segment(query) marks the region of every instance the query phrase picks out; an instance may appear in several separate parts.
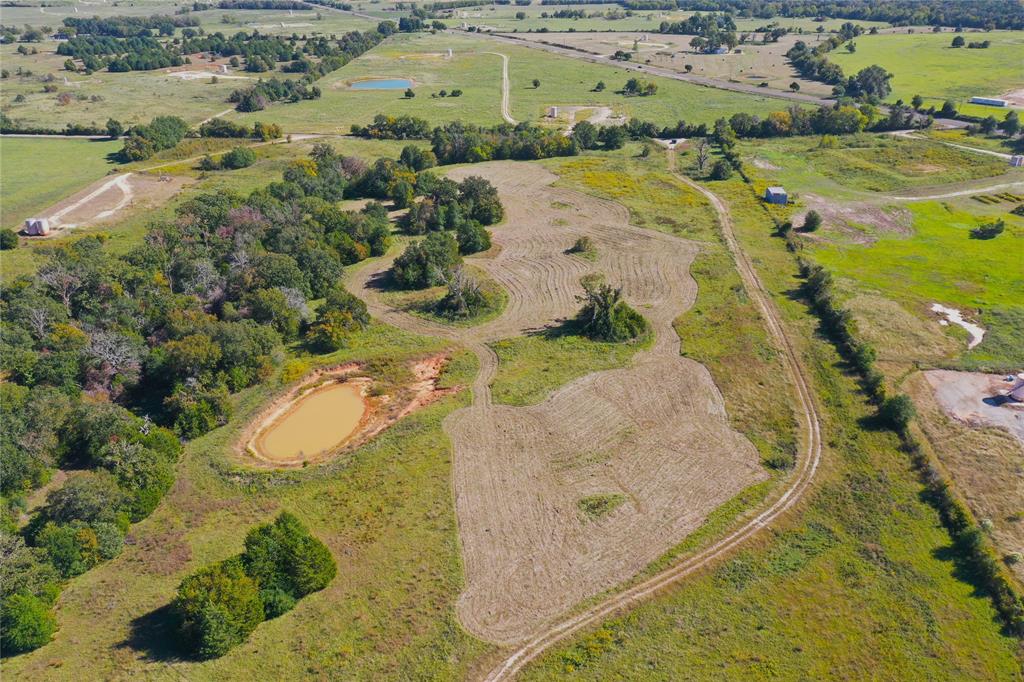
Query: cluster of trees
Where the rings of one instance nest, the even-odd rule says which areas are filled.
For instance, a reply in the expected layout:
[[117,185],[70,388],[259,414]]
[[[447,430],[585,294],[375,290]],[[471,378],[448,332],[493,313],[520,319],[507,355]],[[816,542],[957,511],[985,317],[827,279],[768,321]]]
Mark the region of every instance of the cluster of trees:
[[623,88],[622,93],[627,96],[651,96],[657,93],[658,86],[654,82],[636,78],[630,78]]
[[143,160],[162,150],[174,147],[185,137],[189,130],[189,126],[183,119],[173,116],[161,116],[154,118],[148,125],[139,125],[132,128],[119,153],[122,160],[126,162]]
[[[426,234],[427,238],[412,244],[396,259],[392,272],[393,281],[400,288],[415,289],[450,283],[454,271],[461,263],[461,256],[487,250],[491,244],[491,237],[485,226],[497,223],[504,217],[504,210],[494,186],[484,178],[471,176],[458,183],[446,178],[439,178],[429,172],[422,172],[417,179],[417,193],[422,195],[422,199],[412,205],[407,215],[402,218],[400,225],[407,234],[417,235]],[[463,276],[458,284],[465,284],[467,280]],[[466,287],[459,287],[465,293]]]
[[56,134],[74,136],[85,136],[102,135],[108,132],[107,128],[76,123],[67,123],[64,128],[51,128],[31,124],[26,125],[9,117],[6,113],[0,111],[0,133],[7,134],[14,134],[45,135]]
[[853,76],[846,78],[841,68],[834,63],[827,60],[824,48],[832,43],[835,37],[812,49],[802,41],[798,41],[785,55],[801,75],[809,79],[834,85],[833,94],[840,97],[845,96],[865,99],[869,101],[879,101],[888,96],[891,91],[890,80],[892,76],[881,67],[877,65],[866,67]]
[[990,40],[966,42],[963,36],[958,35],[953,38],[951,43],[951,47],[956,48],[961,48],[965,46],[969,49],[985,49],[989,48],[991,44]]
[[273,523],[256,527],[247,534],[243,554],[207,567],[185,578],[179,586],[172,608],[177,619],[180,642],[194,656],[201,659],[217,658],[245,641],[262,621],[275,618],[291,610],[301,598],[326,587],[336,576],[337,566],[328,548],[319,540],[292,514],[283,511]]
[[648,321],[621,298],[621,288],[616,288],[608,284],[601,274],[591,274],[582,278],[581,283],[584,293],[576,299],[583,304],[577,316],[577,321],[583,334],[595,340],[611,342],[621,342],[636,339],[648,333],[650,329]]
[[151,37],[154,30],[161,36],[172,36],[176,28],[199,27],[199,20],[191,17],[153,15],[151,16],[119,16],[103,18],[97,17],[88,18],[70,17],[63,19],[63,32],[72,35],[108,36],[118,38],[141,37]]
[[587,150],[602,148],[608,150],[620,149],[625,143],[626,139],[630,136],[625,125],[617,126],[596,126],[587,121],[581,121],[574,126],[571,137],[580,149]]
[[579,152],[574,141],[556,131],[543,129],[526,123],[514,125],[504,124],[488,128],[455,122],[434,128],[431,137],[432,149],[439,162],[443,164],[510,159],[524,160],[573,155]]
[[57,47],[56,54],[81,60],[86,70],[90,72],[105,68],[113,72],[122,72],[136,70],[150,70],[178,66],[185,63],[184,58],[176,51],[168,48],[158,40],[149,36],[121,38],[97,35],[79,35],[60,43]]
[[319,99],[322,93],[318,86],[310,86],[305,79],[287,80],[272,78],[268,80],[261,80],[256,84],[247,88],[237,89],[229,95],[228,102],[236,104],[236,110],[243,112],[261,111],[274,102],[280,101],[297,102],[301,100]]
[[285,70],[304,74],[300,78],[292,80],[279,80],[273,77],[268,81],[262,81],[251,87],[234,91],[229,98],[239,111],[260,111],[274,101],[285,101],[296,102],[302,99],[315,99],[321,96],[320,87],[311,84],[316,80],[341,67],[378,44],[386,36],[379,31],[348,32],[331,47],[324,39],[318,39],[313,50],[320,61],[316,63],[293,54],[296,58]]
[[734,48],[738,43],[735,24],[730,14],[718,13],[703,14],[699,12],[688,17],[684,21],[673,22],[663,21],[660,25],[660,33],[667,34],[694,35],[695,37],[690,44],[696,51],[712,52],[724,46],[730,49]]
[[244,147],[236,147],[216,159],[208,154],[200,161],[199,168],[206,171],[223,170],[234,170],[249,167],[256,161],[256,155],[251,149]]
[[362,126],[355,124],[351,127],[352,134],[356,136],[374,139],[395,139],[399,140],[414,139],[429,139],[431,132],[431,128],[428,122],[423,119],[407,115],[393,116],[382,114],[377,114],[370,125]]
[[244,125],[235,123],[221,118],[214,118],[200,125],[198,131],[199,137],[230,138],[251,138],[266,141],[281,138],[283,132],[279,124],[266,124],[256,121],[251,129]]

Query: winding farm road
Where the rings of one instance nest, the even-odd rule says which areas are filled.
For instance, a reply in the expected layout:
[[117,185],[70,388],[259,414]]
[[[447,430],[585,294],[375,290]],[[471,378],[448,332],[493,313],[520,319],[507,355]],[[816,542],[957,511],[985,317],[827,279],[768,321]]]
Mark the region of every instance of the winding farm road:
[[[801,499],[811,484],[821,458],[821,425],[806,370],[791,343],[775,309],[755,270],[736,239],[728,208],[714,193],[682,175],[677,175],[680,179],[706,197],[717,212],[728,247],[743,281],[745,289],[759,309],[774,340],[782,351],[785,367],[796,390],[797,404],[803,423],[803,451],[790,484],[765,510],[722,539],[646,580],[538,633],[527,642],[513,651],[483,679],[487,682],[496,682],[512,679],[526,665],[556,644],[586,627],[594,625],[618,612],[632,607],[663,589],[681,580],[733,550],[783,514]],[[674,164],[674,157],[670,151],[670,161]]]
[[509,57],[503,53],[493,52],[484,53],[494,55],[501,57],[502,61],[502,83],[501,114],[503,119],[507,122],[514,125],[518,122],[512,116],[510,112],[510,89],[509,66]]

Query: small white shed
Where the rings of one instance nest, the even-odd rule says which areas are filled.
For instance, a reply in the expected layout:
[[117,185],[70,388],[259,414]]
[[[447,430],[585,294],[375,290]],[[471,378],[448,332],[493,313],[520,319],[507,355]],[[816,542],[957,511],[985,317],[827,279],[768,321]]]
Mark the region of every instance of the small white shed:
[[26,220],[24,230],[25,234],[29,236],[47,236],[50,232],[50,225],[48,219],[42,218],[31,218]]

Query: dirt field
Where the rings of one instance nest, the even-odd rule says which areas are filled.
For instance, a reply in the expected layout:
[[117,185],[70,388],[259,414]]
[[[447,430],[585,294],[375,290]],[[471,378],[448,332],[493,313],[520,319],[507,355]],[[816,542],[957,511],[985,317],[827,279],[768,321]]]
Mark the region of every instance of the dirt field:
[[[509,214],[506,224],[493,230],[501,251],[492,258],[470,259],[510,292],[505,313],[490,323],[467,329],[451,329],[392,310],[382,304],[374,282],[390,265],[389,260],[361,270],[352,285],[380,318],[410,330],[459,340],[477,353],[482,368],[474,384],[474,405],[452,414],[444,425],[453,442],[456,501],[467,583],[457,609],[463,625],[476,636],[498,643],[517,642],[581,601],[628,579],[703,523],[708,513],[744,488],[766,477],[753,445],[729,427],[721,396],[705,367],[682,357],[671,322],[691,305],[697,291],[688,269],[697,247],[692,242],[631,226],[623,206],[550,185],[557,177],[537,165],[504,162],[479,164],[452,172],[454,178],[480,174],[496,184]],[[492,405],[489,386],[498,360],[484,343],[545,328],[576,314],[579,277],[589,272],[603,272],[651,322],[657,338],[651,349],[640,353],[630,368],[593,373],[560,388],[539,405],[518,407]],[[587,519],[578,509],[579,500],[596,495],[623,496],[626,501],[599,519]],[[583,234],[596,241],[599,257],[592,263],[564,253]]]
[[[1009,385],[1003,377],[977,373],[934,370],[915,375],[906,384],[919,410],[919,422],[975,514],[981,520],[987,519],[992,522],[992,537],[1003,554],[1024,553],[1024,482],[1020,474],[1024,461],[1024,409],[996,406],[983,400],[997,395]],[[1018,578],[1024,582],[1024,561],[1009,566]]]
[[53,236],[62,235],[75,228],[95,226],[121,218],[124,211],[139,208],[150,208],[162,205],[193,179],[181,176],[162,176],[134,173],[125,173],[114,176],[108,176],[40,213],[39,217],[49,219]]
[[[822,219],[822,224],[827,230],[831,230],[842,239],[861,244],[869,244],[875,242],[877,233],[887,233],[908,236],[912,234],[912,216],[907,209],[895,207],[884,207],[864,202],[856,203],[841,202],[809,193],[802,193],[800,198],[806,206],[806,210],[799,211],[792,216],[793,224],[799,226],[803,224],[804,217],[811,210],[818,212]],[[827,234],[805,235],[814,238],[828,238]]]

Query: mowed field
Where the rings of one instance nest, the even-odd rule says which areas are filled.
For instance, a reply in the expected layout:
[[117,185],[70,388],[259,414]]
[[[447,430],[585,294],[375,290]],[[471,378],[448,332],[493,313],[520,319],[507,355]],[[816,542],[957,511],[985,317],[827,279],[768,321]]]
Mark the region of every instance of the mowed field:
[[900,98],[909,103],[912,97],[919,94],[926,100],[926,105],[940,107],[945,99],[952,99],[963,113],[981,116],[994,115],[1001,120],[1007,111],[998,108],[965,104],[972,95],[996,97],[1009,91],[1024,88],[1024,32],[993,31],[989,32],[969,32],[961,34],[967,42],[990,40],[992,44],[988,49],[951,48],[954,34],[946,32],[937,34],[929,33],[863,35],[855,39],[857,50],[851,54],[842,48],[832,51],[828,57],[850,75],[872,64],[878,64],[893,74],[890,102]]
[[76,139],[2,137],[0,141],[0,192],[3,196],[0,221],[3,227],[19,229],[23,221],[118,167],[108,156],[118,151],[122,145],[119,141]]
[[[781,240],[764,238],[772,223],[749,187],[737,178],[708,185],[728,202],[743,247],[751,256],[789,327],[798,333],[799,350],[809,365],[825,417],[826,464],[800,515],[703,574],[680,584],[627,614],[591,627],[555,647],[525,669],[524,680],[689,679],[781,679],[862,678],[865,670],[909,680],[960,679],[1021,679],[1016,640],[999,633],[989,601],[964,582],[950,555],[949,538],[934,512],[921,501],[919,483],[890,434],[863,427],[871,412],[829,344],[816,335],[817,321],[792,294],[799,285],[794,261]],[[684,168],[693,161],[685,157],[679,161]]]

